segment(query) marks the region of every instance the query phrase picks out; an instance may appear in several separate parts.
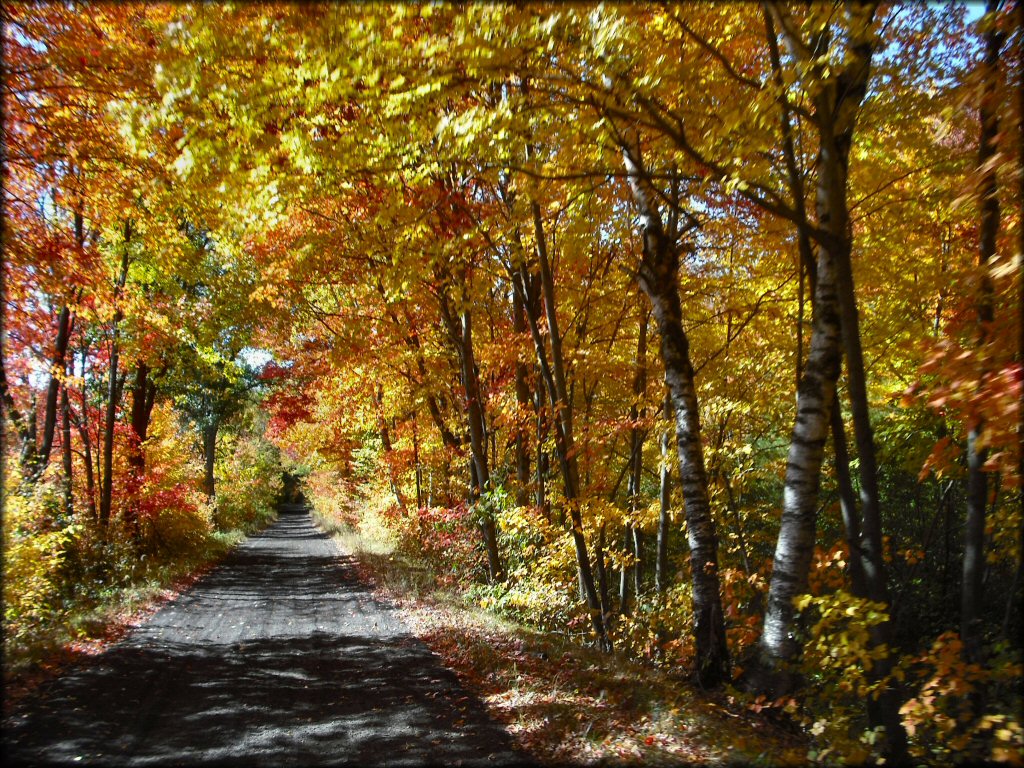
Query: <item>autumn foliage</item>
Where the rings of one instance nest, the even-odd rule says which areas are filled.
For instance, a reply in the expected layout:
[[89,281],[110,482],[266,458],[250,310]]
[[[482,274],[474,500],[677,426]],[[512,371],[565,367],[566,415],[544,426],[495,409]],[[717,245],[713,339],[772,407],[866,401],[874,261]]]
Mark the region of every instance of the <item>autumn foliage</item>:
[[28,646],[42,627],[67,626],[82,594],[131,585],[151,571],[189,566],[270,516],[286,469],[317,511],[354,531],[387,538],[443,587],[504,616],[641,663],[658,666],[802,727],[818,762],[1021,760],[1022,366],[1021,3],[993,0],[982,6],[851,3],[518,5],[344,4],[17,4],[3,9],[5,174],[3,403],[5,618],[9,647]]

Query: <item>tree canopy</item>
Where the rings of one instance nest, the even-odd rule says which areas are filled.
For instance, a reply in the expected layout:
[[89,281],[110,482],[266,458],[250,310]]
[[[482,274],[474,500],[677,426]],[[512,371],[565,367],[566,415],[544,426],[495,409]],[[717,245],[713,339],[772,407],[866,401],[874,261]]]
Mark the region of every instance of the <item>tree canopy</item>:
[[690,673],[705,688],[733,686],[803,722],[821,759],[948,760],[951,755],[1018,760],[1024,735],[1019,718],[1024,340],[1021,3],[990,0],[986,6],[847,3],[514,4],[21,3],[4,6],[3,386],[5,479],[5,611],[13,642],[61,615],[77,583],[145,552],[177,563],[203,541],[266,518],[284,470],[302,477],[314,507],[377,518],[485,607],[619,654]]

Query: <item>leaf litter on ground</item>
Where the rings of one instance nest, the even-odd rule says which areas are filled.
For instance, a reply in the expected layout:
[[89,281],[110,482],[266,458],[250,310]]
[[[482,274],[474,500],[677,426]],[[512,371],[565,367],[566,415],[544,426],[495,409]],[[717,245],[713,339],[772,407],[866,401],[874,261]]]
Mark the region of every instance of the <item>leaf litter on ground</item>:
[[704,693],[679,677],[614,654],[608,655],[556,634],[541,632],[507,620],[446,590],[425,588],[419,573],[411,590],[402,557],[384,557],[360,550],[359,543],[351,534],[341,537],[341,543],[354,556],[360,576],[381,600],[396,607],[416,635],[455,673],[466,688],[483,700],[493,718],[504,725],[523,750],[543,765],[624,765],[732,764],[773,766],[807,764],[807,743],[802,738],[744,707],[724,693]]

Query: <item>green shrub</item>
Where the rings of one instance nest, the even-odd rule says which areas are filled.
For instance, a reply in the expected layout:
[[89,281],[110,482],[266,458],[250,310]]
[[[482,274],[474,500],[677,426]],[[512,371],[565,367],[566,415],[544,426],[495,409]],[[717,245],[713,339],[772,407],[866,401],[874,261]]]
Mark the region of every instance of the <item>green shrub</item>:
[[227,531],[235,529],[251,532],[265,526],[273,519],[283,485],[282,472],[278,450],[271,444],[261,438],[239,438],[228,436],[223,439],[221,448],[227,457],[218,463],[215,469],[216,487],[216,509],[213,519],[218,530]]

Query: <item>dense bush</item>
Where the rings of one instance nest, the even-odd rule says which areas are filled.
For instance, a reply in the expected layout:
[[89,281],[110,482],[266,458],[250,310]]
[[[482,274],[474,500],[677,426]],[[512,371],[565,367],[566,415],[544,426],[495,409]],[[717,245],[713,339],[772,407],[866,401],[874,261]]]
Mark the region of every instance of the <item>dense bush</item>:
[[5,654],[9,657],[13,651],[31,642],[34,633],[48,629],[59,619],[63,610],[61,570],[80,528],[71,521],[60,521],[61,498],[54,482],[43,482],[28,488],[23,487],[21,473],[9,462],[4,482],[3,545],[4,557],[3,585]]
[[232,435],[223,440],[221,448],[222,459],[216,466],[217,490],[214,520],[219,530],[242,530],[249,532],[268,523],[274,516],[283,485],[279,453],[273,445],[261,439],[249,437],[240,438]]

